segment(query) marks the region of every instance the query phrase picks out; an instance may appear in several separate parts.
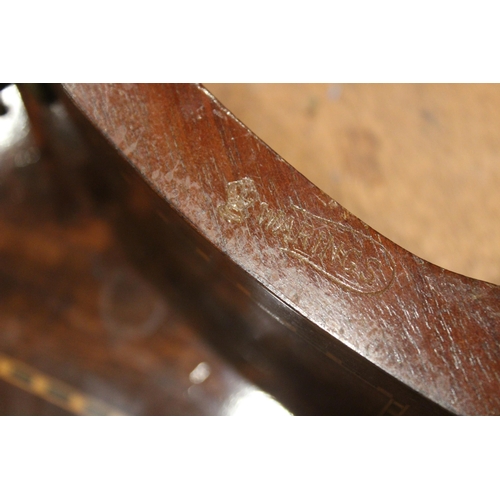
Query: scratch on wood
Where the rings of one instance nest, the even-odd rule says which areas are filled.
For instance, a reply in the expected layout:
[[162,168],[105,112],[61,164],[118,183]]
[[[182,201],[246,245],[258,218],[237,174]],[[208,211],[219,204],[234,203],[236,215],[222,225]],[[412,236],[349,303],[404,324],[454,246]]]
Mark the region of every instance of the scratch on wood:
[[240,283],[236,283],[236,287],[245,294],[250,297],[251,295],[250,291],[242,285]]
[[255,304],[261,309],[281,324],[292,331],[295,332],[297,331],[295,327],[283,319],[272,312],[268,309],[261,303],[255,300]]
[[210,257],[204,252],[199,248],[197,246],[196,250],[196,254],[197,252],[206,262],[210,261]]
[[341,365],[343,364],[341,360],[337,357],[331,353],[330,352],[326,352],[326,356],[333,360],[334,361],[338,364]]
[[219,213],[224,220],[231,223],[254,222],[278,238],[280,251],[305,263],[337,284],[351,291],[368,294],[384,292],[393,281],[395,271],[393,258],[381,244],[369,235],[353,229],[351,227],[311,213],[291,202],[288,210],[271,208],[267,202],[262,201],[254,181],[248,178],[227,183],[227,202],[218,207]]

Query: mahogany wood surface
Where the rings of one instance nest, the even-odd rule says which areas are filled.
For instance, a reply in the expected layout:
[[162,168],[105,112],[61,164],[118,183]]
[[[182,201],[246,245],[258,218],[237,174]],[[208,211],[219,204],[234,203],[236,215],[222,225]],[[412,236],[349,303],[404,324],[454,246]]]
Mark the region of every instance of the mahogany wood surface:
[[[144,278],[127,257],[114,230],[113,219],[123,210],[115,197],[108,196],[104,205],[90,196],[85,181],[91,155],[77,133],[60,102],[44,107],[25,89],[21,89],[29,118],[15,86],[1,91],[9,110],[0,120],[0,415],[128,415],[249,415],[257,416],[288,415],[287,411],[227,361],[200,333],[176,304]],[[251,373],[251,365],[247,362],[246,370]]]
[[209,84],[206,88],[267,144],[327,194],[374,229],[419,257],[452,271],[500,285],[500,198],[498,194],[500,177],[500,84],[316,84]]
[[[63,86],[74,115],[101,161],[95,175],[108,179],[102,185],[114,189],[130,207],[116,223],[126,248],[157,286],[172,280],[183,293],[185,308],[207,325],[209,340],[242,367],[245,349],[251,344],[270,361],[259,364],[252,378],[272,393],[282,395],[288,407],[299,407],[299,401],[306,401],[303,413],[379,413],[396,407],[402,413],[500,414],[500,346],[500,287],[452,273],[418,258],[371,229],[301,175],[246,128],[205,89],[197,85],[70,85]],[[145,244],[127,241],[127,226],[123,217],[128,217]],[[235,328],[230,334],[222,325]],[[289,395],[282,392],[289,382]]]
[[62,100],[42,103],[32,88],[20,86],[28,117],[13,87],[1,91],[9,112],[0,118],[0,412],[6,414],[234,414],[245,408],[253,414],[312,414],[499,414],[498,373],[499,287],[448,272],[417,258],[372,230],[299,174],[240,123],[200,85],[71,85],[57,89]]

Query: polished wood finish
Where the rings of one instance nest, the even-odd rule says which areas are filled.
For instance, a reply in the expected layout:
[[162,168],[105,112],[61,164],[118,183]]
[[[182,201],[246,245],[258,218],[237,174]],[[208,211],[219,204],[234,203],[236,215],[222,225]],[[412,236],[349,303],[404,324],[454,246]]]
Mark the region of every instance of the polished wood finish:
[[0,411],[4,414],[230,414],[256,400],[251,412],[263,415],[289,411],[295,414],[499,414],[499,287],[453,274],[419,259],[372,230],[304,178],[240,123],[200,85],[72,85],[56,88],[60,101],[46,102],[29,87],[20,87],[28,116],[11,109],[0,119],[11,126],[0,142],[0,331]]
[[1,117],[0,162],[0,415],[132,414],[137,415],[210,415],[247,414],[260,415],[287,414],[286,410],[250,381],[209,344],[185,314],[170,300],[143,277],[124,252],[114,228],[115,215],[123,210],[116,197],[110,196],[100,204],[85,185],[92,158],[60,102],[49,106],[38,103],[29,90],[21,88],[31,121],[29,121],[17,90],[12,86],[5,90],[8,113]]
[[[242,368],[246,349],[252,346],[269,361],[255,364],[252,379],[291,406],[308,413],[396,413],[425,413],[500,414],[500,345],[500,287],[455,274],[421,260],[377,233],[313,185],[255,136],[200,85],[101,85],[65,85],[63,94],[97,156],[94,187],[108,186],[128,207],[116,221],[124,246],[144,273],[159,286],[174,282],[184,305],[205,328],[210,341]],[[126,240],[130,221],[141,239]]]
[[423,259],[458,273],[500,285],[500,197],[498,191],[500,178],[500,84],[320,84],[211,84],[206,87],[233,113],[267,144],[327,194],[377,231]]

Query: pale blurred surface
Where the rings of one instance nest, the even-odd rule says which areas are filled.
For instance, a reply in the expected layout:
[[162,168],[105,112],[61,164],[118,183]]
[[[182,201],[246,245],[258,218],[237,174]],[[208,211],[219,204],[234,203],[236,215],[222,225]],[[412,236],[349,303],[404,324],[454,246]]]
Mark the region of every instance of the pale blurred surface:
[[440,266],[471,277],[500,284],[500,197],[497,192],[500,182],[500,85],[387,85],[335,84],[206,84],[207,88],[244,123],[284,158],[329,195],[376,230],[413,253]]

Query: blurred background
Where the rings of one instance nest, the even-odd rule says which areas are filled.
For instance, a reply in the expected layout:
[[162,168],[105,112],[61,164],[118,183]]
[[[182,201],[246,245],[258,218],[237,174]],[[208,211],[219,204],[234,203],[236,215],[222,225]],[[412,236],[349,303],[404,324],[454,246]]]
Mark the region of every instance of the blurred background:
[[[270,378],[259,379],[254,369],[262,360],[250,344],[239,366],[222,355],[187,314],[145,280],[129,260],[112,228],[123,207],[112,195],[97,204],[83,182],[92,156],[61,102],[43,96],[39,87],[7,87],[1,90],[0,125],[0,415],[130,414],[145,415],[288,415],[293,411],[261,389]],[[500,85],[211,84],[205,86],[246,125],[314,183],[373,228],[415,254],[438,265],[472,277],[500,284],[500,197],[497,193],[500,179]],[[294,401],[298,413],[311,411]],[[381,412],[392,408],[390,399]]]
[[447,269],[500,285],[500,85],[456,84],[396,84],[206,84],[207,88],[250,129],[315,184],[350,211],[385,236],[422,258]]
[[116,233],[116,219],[124,221],[127,231],[134,234],[134,225],[125,214],[124,205],[111,190],[91,184],[89,170],[109,167],[83,137],[63,105],[45,85],[11,85],[1,90],[0,127],[0,415],[231,415],[254,416],[290,415],[289,411],[254,383],[205,339],[203,328],[192,321],[192,309],[186,314],[171,299],[177,293],[175,285],[167,283],[160,293],[133,264]]

